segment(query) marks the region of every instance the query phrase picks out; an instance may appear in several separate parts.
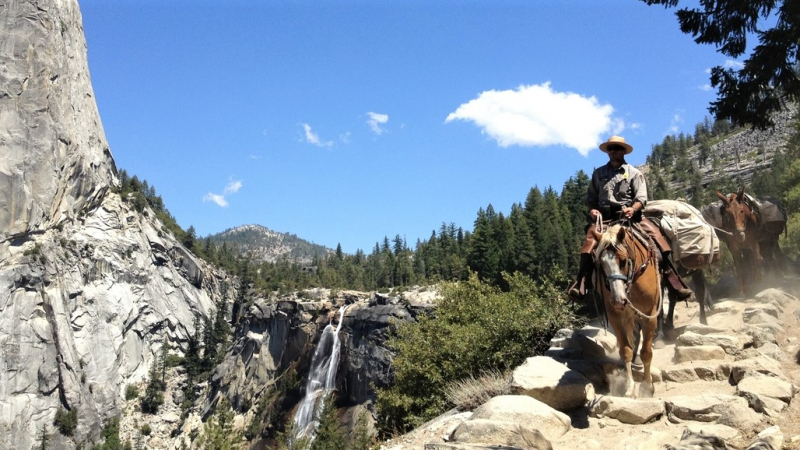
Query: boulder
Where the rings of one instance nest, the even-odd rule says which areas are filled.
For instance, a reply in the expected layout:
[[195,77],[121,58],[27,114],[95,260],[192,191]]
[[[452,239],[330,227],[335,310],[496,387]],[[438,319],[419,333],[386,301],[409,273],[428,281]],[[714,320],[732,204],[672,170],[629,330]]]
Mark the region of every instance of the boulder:
[[531,397],[518,395],[504,395],[494,397],[473,412],[470,420],[481,419],[522,424],[540,431],[546,439],[551,441],[563,435],[571,429],[571,420],[568,416]]
[[749,408],[747,401],[740,397],[722,394],[706,394],[708,395],[684,396],[678,396],[665,399],[667,415],[673,421],[688,420],[702,422],[711,422],[729,426],[739,429],[753,429],[761,422],[761,416]]
[[698,345],[686,347],[676,346],[673,360],[677,363],[696,362],[702,362],[716,360],[726,360],[726,353],[724,349],[717,345]]
[[525,424],[502,421],[473,418],[462,423],[456,428],[450,438],[454,443],[475,444],[484,444],[512,446],[523,450],[552,450],[552,445],[540,431]]
[[699,361],[701,362],[685,362],[672,365],[661,370],[662,378],[665,381],[681,383],[702,380],[706,381],[727,380],[730,373],[730,362]]
[[763,375],[754,375],[742,379],[737,386],[737,394],[747,399],[748,402],[755,411],[765,413],[772,415],[776,412],[780,412],[788,406],[796,392],[794,386],[790,383],[775,377]]
[[604,358],[609,354],[613,353],[616,347],[616,338],[610,333],[603,329],[587,326],[577,330],[565,329],[559,330],[550,342],[550,349],[546,352],[545,356],[557,357],[563,359],[580,359],[587,360]]
[[743,348],[745,343],[740,341],[738,337],[725,334],[699,334],[687,331],[680,335],[676,340],[676,347],[706,346],[717,346],[723,349],[725,353],[732,355],[736,354]]
[[756,295],[756,299],[763,304],[766,303],[775,302],[785,307],[786,306],[793,302],[797,302],[798,298],[783,291],[778,289],[770,288],[763,291]]
[[520,366],[513,371],[511,379],[511,392],[518,395],[528,395],[560,411],[569,411],[581,407],[594,398],[595,393],[593,385],[588,379],[578,372],[570,369],[565,365],[545,356],[530,357]]
[[734,384],[738,384],[743,378],[750,376],[756,376],[759,374],[774,376],[782,379],[786,379],[782,371],[779,363],[773,359],[765,356],[751,358],[737,361],[731,363],[731,377]]
[[665,412],[664,401],[656,399],[635,399],[623,397],[604,396],[600,396],[590,405],[590,415],[593,417],[607,417],[615,419],[627,424],[643,424],[656,420],[662,416]]

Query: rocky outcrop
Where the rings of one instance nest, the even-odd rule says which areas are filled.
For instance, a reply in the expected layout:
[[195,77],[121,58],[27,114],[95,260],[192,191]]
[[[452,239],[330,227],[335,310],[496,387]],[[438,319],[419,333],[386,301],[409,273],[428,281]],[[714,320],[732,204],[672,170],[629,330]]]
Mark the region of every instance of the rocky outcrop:
[[[655,347],[652,368],[656,395],[651,398],[622,398],[615,391],[616,381],[624,376],[619,367],[615,338],[611,332],[591,326],[576,330],[560,330],[552,340],[547,356],[531,357],[510,376],[513,395],[495,397],[473,411],[452,411],[382,445],[384,450],[494,448],[520,449],[629,448],[671,448],[684,450],[706,448],[800,448],[800,427],[797,420],[800,342],[798,328],[800,300],[780,289],[769,288],[752,298],[720,299],[708,312],[708,325],[697,324],[697,304],[690,304],[676,310],[677,339]],[[633,374],[641,382],[642,373],[640,369]],[[538,440],[529,438],[539,432]]]
[[[710,158],[703,164],[698,166],[701,176],[700,184],[707,187],[716,180],[732,180],[749,186],[755,174],[771,168],[774,155],[785,148],[795,130],[794,126],[798,111],[798,105],[790,103],[779,113],[773,117],[774,126],[764,130],[749,128],[739,128],[734,130],[723,139],[713,144],[707,153],[714,156],[715,162]],[[693,188],[692,183],[682,178],[669,181],[669,190],[679,197],[687,196],[691,199]],[[696,145],[688,149],[689,161],[700,162],[700,149]],[[651,171],[651,167],[647,164],[637,167],[647,176]]]
[[[209,316],[225,282],[224,275],[197,261],[193,271],[187,271],[185,259],[167,256],[185,252],[171,235],[162,231],[160,223],[127,207],[118,195],[108,193],[95,210],[90,211],[80,220],[68,222],[27,239],[18,239],[0,245],[0,354],[3,364],[0,374],[0,443],[14,445],[6,448],[30,449],[38,429],[46,425],[52,430],[53,417],[58,408],[78,409],[78,425],[73,442],[91,441],[97,436],[103,420],[118,414],[125,384],[142,381],[165,339],[178,350],[194,330],[195,320]],[[70,443],[65,440],[60,448],[69,448]],[[166,248],[166,256],[158,254]]]
[[[23,1],[3,1],[0,14],[0,130],[0,448],[30,450],[45,427],[52,434],[51,447],[60,449],[87,448],[97,439],[104,420],[119,415],[125,384],[142,381],[164,340],[179,349],[194,329],[194,321],[207,316],[220,296],[224,275],[211,269],[181,246],[147,208],[143,214],[132,209],[113,189],[116,171],[98,114],[90,80],[80,11],[76,0]],[[54,432],[53,419],[59,408],[77,413],[77,425],[71,438]]]
[[0,9],[0,68],[0,122],[3,126],[0,130],[0,241],[34,232],[39,232],[97,206],[115,178],[115,168],[101,124],[88,71],[87,53],[80,11],[76,0],[41,1],[9,0]]
[[[212,375],[210,392],[206,402],[206,414],[220,395],[224,395],[238,412],[248,421],[253,420],[259,400],[280,388],[281,379],[288,377],[304,380],[308,378],[311,359],[324,327],[338,319],[340,309],[345,308],[340,332],[341,356],[336,379],[336,387],[339,404],[350,409],[366,408],[374,414],[375,387],[387,386],[392,376],[391,365],[393,354],[386,346],[386,340],[391,332],[398,324],[414,320],[416,316],[435,307],[437,295],[433,290],[412,290],[401,295],[315,289],[303,292],[301,297],[295,296],[257,300],[242,316],[232,345]],[[296,398],[283,405],[284,413],[289,412],[300,398]],[[183,435],[190,434],[191,430],[184,428]],[[262,422],[262,427],[275,425]]]

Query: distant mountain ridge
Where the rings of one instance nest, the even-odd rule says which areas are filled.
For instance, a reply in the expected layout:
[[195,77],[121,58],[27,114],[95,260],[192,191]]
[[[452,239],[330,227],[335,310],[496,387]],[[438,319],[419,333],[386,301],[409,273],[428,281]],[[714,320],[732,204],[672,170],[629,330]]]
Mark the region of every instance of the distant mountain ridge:
[[277,232],[258,224],[249,224],[231,228],[219,233],[207,237],[218,247],[227,244],[243,254],[249,254],[257,260],[274,263],[281,259],[285,259],[290,262],[304,264],[312,262],[315,257],[321,257],[333,252],[333,250],[300,238],[294,234]]
[[[789,103],[780,113],[773,115],[774,127],[764,130],[748,127],[735,128],[709,142],[706,158],[701,158],[701,146],[696,144],[690,146],[687,150],[689,160],[696,166],[687,169],[691,172],[697,171],[699,176],[694,182],[706,189],[731,180],[737,185],[751,186],[755,175],[771,168],[775,154],[785,149],[794,133],[799,109],[798,105]],[[694,185],[691,176],[675,168],[677,164],[673,163],[671,168],[655,167],[651,160],[653,155],[652,150],[647,163],[637,166],[648,178],[648,186],[655,184],[654,169],[659,172],[668,184],[671,191],[676,197],[692,198],[698,186]],[[702,163],[697,162],[702,159],[709,160]]]

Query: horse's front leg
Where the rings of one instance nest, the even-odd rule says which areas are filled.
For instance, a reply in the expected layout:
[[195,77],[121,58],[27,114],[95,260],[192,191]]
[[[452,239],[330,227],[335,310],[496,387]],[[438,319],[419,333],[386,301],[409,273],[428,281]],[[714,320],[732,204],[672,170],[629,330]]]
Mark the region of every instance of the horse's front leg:
[[633,357],[633,350],[629,343],[626,343],[626,345],[620,347],[620,356],[621,360],[625,362],[626,376],[626,381],[624,393],[624,397],[633,397],[635,384],[633,377],[632,365]]
[[632,367],[633,356],[632,339],[632,333],[629,333],[623,318],[611,308],[606,300],[606,307],[609,312],[609,322],[617,339],[618,353],[620,358],[620,362],[625,364],[625,374],[624,387],[619,384],[619,379],[616,375],[610,380],[611,391],[612,395],[629,397],[633,394],[634,386]]
[[739,296],[744,297],[745,293],[746,262],[742,256],[741,250],[731,251],[733,258],[734,266],[739,286]]
[[708,325],[706,313],[706,306],[710,306],[708,299],[708,293],[706,287],[706,279],[703,270],[705,269],[699,269],[692,273],[692,277],[695,287],[700,310],[700,323],[704,325]]
[[761,267],[763,262],[763,258],[760,251],[760,245],[757,240],[752,247],[754,256],[753,271],[753,275],[755,283],[756,282],[760,281],[761,275]]
[[652,382],[651,365],[653,354],[653,348],[652,343],[657,325],[657,319],[647,319],[642,325],[642,341],[639,352],[644,368],[643,379],[639,387],[638,397],[651,398],[654,393],[654,386]]

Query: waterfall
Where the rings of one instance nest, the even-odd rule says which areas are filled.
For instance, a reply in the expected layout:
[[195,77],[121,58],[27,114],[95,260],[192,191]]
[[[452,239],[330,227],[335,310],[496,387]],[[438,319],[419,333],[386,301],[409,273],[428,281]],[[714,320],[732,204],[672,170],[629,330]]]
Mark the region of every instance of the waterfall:
[[339,361],[340,349],[339,331],[341,327],[346,306],[342,306],[339,311],[339,322],[335,328],[329,323],[325,328],[312,358],[304,398],[294,417],[294,422],[298,431],[298,437],[309,436],[313,438],[314,432],[318,424],[318,413],[326,396],[333,390]]

